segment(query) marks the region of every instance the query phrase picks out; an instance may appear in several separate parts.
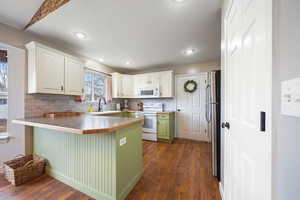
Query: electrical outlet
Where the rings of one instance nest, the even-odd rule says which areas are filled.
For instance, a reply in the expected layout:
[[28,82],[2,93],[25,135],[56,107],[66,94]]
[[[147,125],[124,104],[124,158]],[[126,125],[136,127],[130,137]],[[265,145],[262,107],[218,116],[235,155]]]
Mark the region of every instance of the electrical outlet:
[[125,145],[127,141],[126,142],[126,137],[122,138],[121,138],[119,142],[120,143],[120,147],[121,146]]

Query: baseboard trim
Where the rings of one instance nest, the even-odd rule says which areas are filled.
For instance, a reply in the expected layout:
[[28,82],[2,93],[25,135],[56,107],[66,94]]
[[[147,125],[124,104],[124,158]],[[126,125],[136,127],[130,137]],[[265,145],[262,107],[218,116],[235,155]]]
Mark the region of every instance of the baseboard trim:
[[117,198],[118,200],[122,200],[126,199],[126,198],[131,191],[133,189],[140,179],[142,175],[142,171],[140,172],[131,180],[129,184],[125,187]]
[[220,181],[219,184],[219,189],[220,195],[222,200],[225,200],[224,195],[223,187]]
[[116,198],[108,195],[99,191],[94,190],[94,189],[87,186],[69,177],[68,177],[61,173],[55,170],[46,169],[46,173],[50,176],[66,184],[83,193],[84,193],[89,196],[96,199],[111,200],[115,200]]

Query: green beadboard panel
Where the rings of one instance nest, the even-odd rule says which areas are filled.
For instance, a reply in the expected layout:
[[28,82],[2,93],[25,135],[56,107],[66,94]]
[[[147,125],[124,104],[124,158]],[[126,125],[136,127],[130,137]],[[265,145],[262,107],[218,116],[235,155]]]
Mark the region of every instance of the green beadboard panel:
[[34,128],[34,153],[35,153],[44,157],[48,160],[49,164],[47,167],[47,172],[56,178],[97,199],[115,199],[116,195],[116,161],[115,134],[111,133],[84,135],[80,135],[61,132],[46,129]]
[[[136,169],[140,169],[140,165],[142,153],[139,146],[142,145],[142,139],[138,135],[142,134],[141,124],[122,129],[116,132],[85,135],[79,135],[39,128],[34,128],[33,147],[34,153],[45,157],[49,163],[46,170],[49,175],[96,199],[111,200],[119,199],[120,194],[117,190],[118,181],[124,180],[128,181],[126,186],[122,185],[123,189],[127,187],[131,188],[132,183],[136,179],[140,179],[132,173],[136,173]],[[141,155],[135,154],[140,162],[136,162],[134,157],[130,156],[127,158],[119,158],[128,154],[123,155],[123,149],[119,149],[119,135],[126,135],[128,142],[127,144],[132,144],[136,146],[130,147],[126,146],[125,150],[133,148],[137,148]],[[124,159],[127,160],[134,165],[132,170],[120,172],[120,167],[118,163],[123,163],[119,161]],[[128,179],[128,173],[133,175]],[[138,136],[137,138],[131,138],[134,136]]]
[[[138,124],[128,128],[125,128],[116,132],[117,150],[117,160],[116,158],[117,166],[117,170],[116,174],[117,180],[117,188],[118,200],[122,200],[126,197],[136,184],[140,178],[142,174],[143,162],[143,158],[142,129],[142,125]],[[120,140],[126,136],[126,144],[120,146]]]

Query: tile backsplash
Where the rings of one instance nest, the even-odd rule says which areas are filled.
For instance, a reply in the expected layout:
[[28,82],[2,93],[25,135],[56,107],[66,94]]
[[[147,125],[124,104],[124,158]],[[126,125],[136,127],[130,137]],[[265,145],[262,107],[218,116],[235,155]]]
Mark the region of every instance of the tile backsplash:
[[[52,112],[61,112],[68,111],[83,112],[87,112],[91,104],[92,104],[95,110],[98,109],[98,104],[97,102],[93,103],[89,102],[78,102],[74,101],[74,96],[57,95],[39,94],[28,94],[25,98],[25,117],[32,117],[41,116],[45,113]],[[115,103],[119,102],[119,100],[115,100],[111,103]]]
[[137,110],[138,108],[137,104],[141,102],[146,103],[163,103],[165,112],[166,111],[176,111],[176,102],[174,98],[169,98],[165,99],[129,99],[128,105],[129,103],[129,108],[133,110]]
[[[98,109],[98,103],[84,102],[78,102],[74,101],[74,97],[72,96],[59,95],[37,94],[27,94],[25,98],[25,117],[32,117],[41,116],[45,113],[52,112],[61,112],[68,111],[83,112],[87,112],[91,104],[92,104],[95,110]],[[176,103],[175,99],[129,99],[128,104],[130,109],[134,110],[138,110],[137,104],[141,102],[146,103],[164,103],[164,111],[176,111]],[[114,99],[112,104],[117,103],[123,103],[123,100],[119,99]]]

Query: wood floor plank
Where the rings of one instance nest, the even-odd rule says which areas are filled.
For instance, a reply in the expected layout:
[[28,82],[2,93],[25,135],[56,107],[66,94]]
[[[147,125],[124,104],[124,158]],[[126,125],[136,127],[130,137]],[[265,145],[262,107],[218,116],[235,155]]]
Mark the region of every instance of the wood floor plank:
[[[218,189],[218,180],[212,176],[211,149],[211,144],[188,140],[177,139],[173,144],[161,143],[146,141],[143,143],[144,151],[144,165],[142,178],[128,196],[125,200],[221,200]],[[40,177],[21,186],[17,187],[12,186],[0,176],[0,200],[57,200],[91,200],[93,199],[80,192],[46,175]]]

